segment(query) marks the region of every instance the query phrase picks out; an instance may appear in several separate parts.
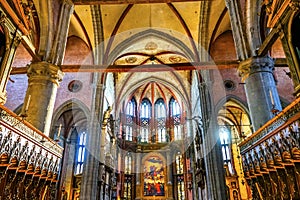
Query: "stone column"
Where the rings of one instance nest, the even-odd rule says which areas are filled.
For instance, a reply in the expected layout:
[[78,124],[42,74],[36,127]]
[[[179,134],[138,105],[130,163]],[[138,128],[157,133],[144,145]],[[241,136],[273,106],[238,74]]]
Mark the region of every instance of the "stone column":
[[57,90],[59,83],[62,79],[63,73],[58,66],[45,62],[37,62],[32,64],[27,68],[28,82],[28,86],[24,102],[22,109],[22,116],[26,117],[26,120],[38,129],[48,136],[49,134],[51,122]]
[[233,37],[236,48],[236,50],[238,58],[243,60],[248,57],[248,56],[251,53],[247,50],[249,49],[246,36],[243,25],[243,21],[241,15],[242,10],[240,7],[240,2],[237,0],[225,0],[226,7],[228,8],[230,19],[232,30]]
[[0,24],[3,30],[4,30],[5,38],[5,45],[1,47],[1,53],[0,58],[0,104],[4,104],[6,101],[7,96],[6,91],[6,87],[9,77],[11,69],[11,64],[12,64],[16,49],[20,42],[22,33],[16,30],[14,26],[10,20],[6,17],[4,13],[1,12]]
[[199,83],[200,102],[203,130],[203,151],[205,170],[206,185],[205,186],[205,199],[211,199],[224,200],[226,199],[225,188],[225,178],[223,166],[223,161],[221,148],[217,126],[216,117],[214,113],[214,107],[212,103],[212,94],[209,90],[212,88],[210,79],[208,71],[202,74],[206,81]]
[[87,158],[83,168],[82,182],[81,187],[80,196],[80,200],[96,200],[100,192],[99,187],[100,187],[99,182],[99,178],[100,164],[100,147],[99,143],[101,139],[101,131],[103,111],[103,103],[105,86],[100,81],[101,74],[95,72],[94,78],[92,102],[91,111],[91,119],[88,130]]
[[253,125],[254,131],[258,130],[261,126],[274,117],[278,112],[282,110],[279,97],[275,83],[273,75],[274,63],[273,59],[269,57],[253,57],[241,62],[238,69],[241,76],[245,83],[245,90],[249,107],[251,119]]

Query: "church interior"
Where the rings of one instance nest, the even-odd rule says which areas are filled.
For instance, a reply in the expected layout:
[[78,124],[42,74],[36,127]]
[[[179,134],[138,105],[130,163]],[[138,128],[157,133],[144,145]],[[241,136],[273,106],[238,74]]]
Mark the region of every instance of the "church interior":
[[9,200],[244,200],[283,200],[300,199],[300,0],[48,0],[0,0],[0,199]]

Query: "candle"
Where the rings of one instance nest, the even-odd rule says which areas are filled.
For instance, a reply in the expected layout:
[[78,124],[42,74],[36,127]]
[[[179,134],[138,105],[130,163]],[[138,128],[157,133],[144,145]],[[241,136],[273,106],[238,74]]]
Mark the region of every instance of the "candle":
[[61,137],[60,136],[62,125],[63,124],[60,124],[58,129],[57,138]]
[[276,105],[274,103],[273,94],[272,96],[272,91],[270,89],[269,92],[271,100],[272,105]]
[[26,113],[28,110],[31,98],[31,95],[29,95],[28,98],[25,110]]

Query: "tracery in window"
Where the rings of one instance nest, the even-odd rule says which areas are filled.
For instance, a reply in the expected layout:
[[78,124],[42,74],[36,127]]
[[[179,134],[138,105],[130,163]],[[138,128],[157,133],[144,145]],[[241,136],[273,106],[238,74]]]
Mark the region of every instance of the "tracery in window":
[[149,100],[147,99],[143,99],[140,110],[141,116],[140,114],[141,128],[140,132],[141,136],[141,142],[149,143],[150,129],[151,111],[151,104]]
[[175,158],[175,175],[176,185],[177,189],[178,199],[183,200],[185,199],[185,189],[184,185],[183,164],[183,158],[180,152],[179,151]]
[[157,141],[161,143],[163,142],[167,142],[166,131],[166,108],[163,99],[158,99],[155,104],[155,115],[157,127],[157,137],[158,137]]
[[132,156],[128,153],[125,157],[125,174],[131,174],[132,168]]
[[125,199],[131,199],[132,193],[132,185],[133,177],[130,175],[125,175],[125,182],[124,191],[124,195]]
[[183,174],[183,168],[182,155],[176,155],[176,174]]
[[170,102],[170,112],[173,123],[174,136],[174,140],[179,140],[183,139],[182,134],[181,116],[181,114],[180,107],[177,101],[173,98],[172,98]]
[[124,174],[125,172],[125,178],[124,191],[124,195],[125,199],[131,199],[133,187],[133,182],[132,167],[133,165],[132,160],[132,156],[130,152],[128,152],[125,157],[124,165],[125,169]]
[[136,106],[135,100],[133,97],[128,103],[126,107],[126,114],[125,131],[125,140],[129,141],[133,141],[133,137],[134,121]]
[[83,170],[83,165],[85,158],[86,147],[85,149],[86,142],[86,133],[87,132],[83,131],[78,134],[78,144],[76,160],[75,175],[77,174],[81,174]]

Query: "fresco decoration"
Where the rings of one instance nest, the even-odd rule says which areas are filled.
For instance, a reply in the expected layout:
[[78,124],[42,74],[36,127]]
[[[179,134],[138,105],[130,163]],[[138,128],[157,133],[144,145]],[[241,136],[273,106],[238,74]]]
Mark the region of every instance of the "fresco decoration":
[[150,156],[146,161],[145,159],[144,168],[144,196],[165,196],[165,174],[164,163],[159,156]]

